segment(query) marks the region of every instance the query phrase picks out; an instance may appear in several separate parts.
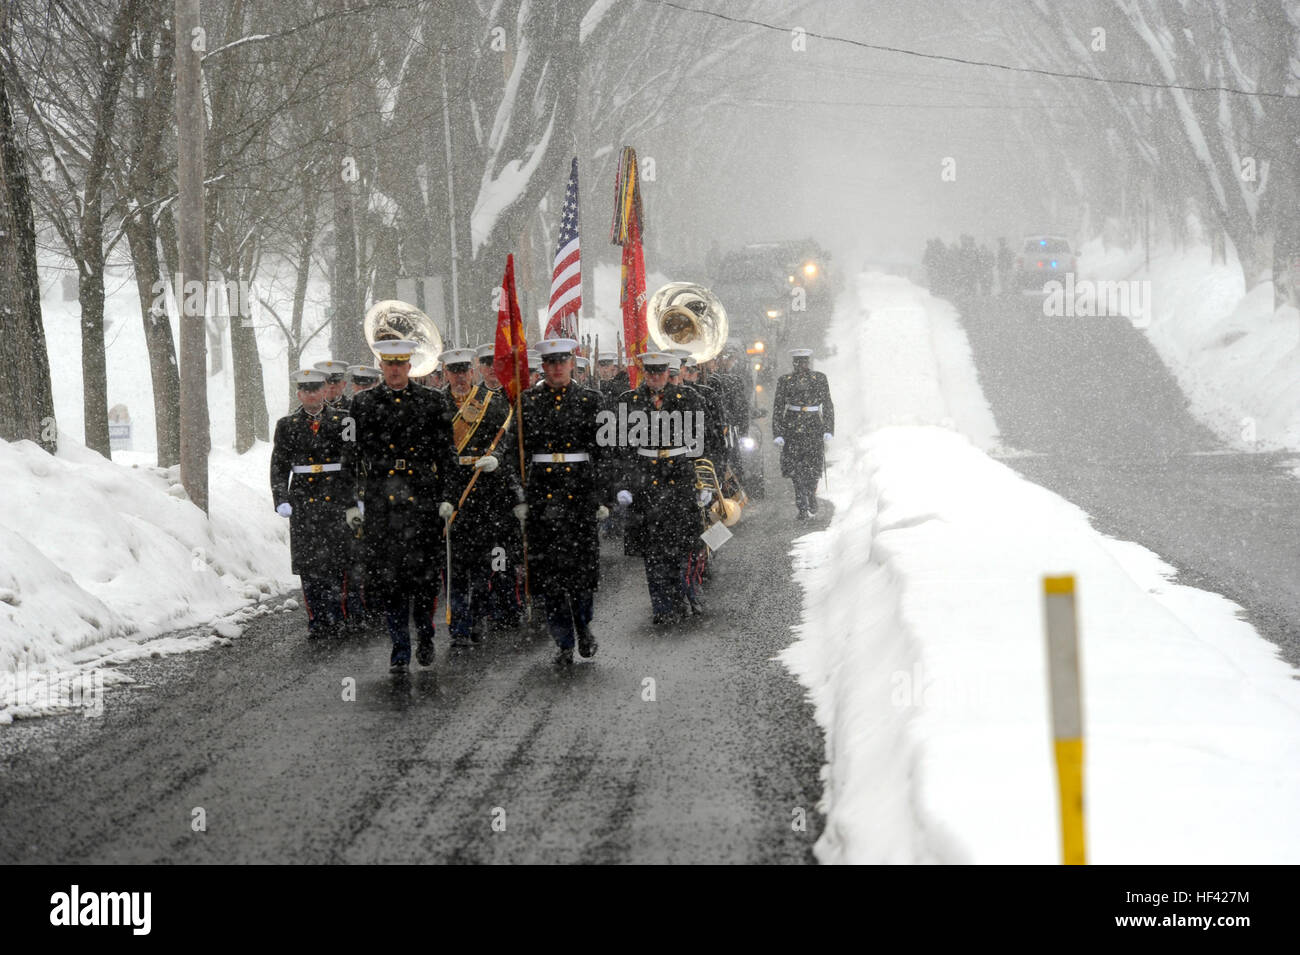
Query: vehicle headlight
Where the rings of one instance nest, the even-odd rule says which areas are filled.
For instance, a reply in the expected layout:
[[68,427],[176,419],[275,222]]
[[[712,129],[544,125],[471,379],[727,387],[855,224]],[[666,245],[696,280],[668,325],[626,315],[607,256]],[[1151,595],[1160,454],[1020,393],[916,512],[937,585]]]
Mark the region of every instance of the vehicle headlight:
[[814,278],[818,272],[818,265],[814,262],[808,262],[803,267],[803,274],[809,278]]
[[766,317],[770,319],[776,319],[780,317],[780,311],[776,309],[767,309],[766,312]]
[[745,436],[740,439],[741,448],[746,451],[751,451],[755,449],[756,443],[754,439],[748,436]]
[[756,340],[753,347],[753,351],[759,353],[763,352],[765,348],[765,343],[761,340]]

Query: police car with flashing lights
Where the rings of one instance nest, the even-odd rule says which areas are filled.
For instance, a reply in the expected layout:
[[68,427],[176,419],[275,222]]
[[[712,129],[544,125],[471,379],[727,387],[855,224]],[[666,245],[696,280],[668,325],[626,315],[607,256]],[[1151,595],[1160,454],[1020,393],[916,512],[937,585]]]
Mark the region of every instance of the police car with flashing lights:
[[1077,256],[1072,250],[1069,239],[1061,235],[1038,234],[1024,237],[1020,251],[1016,258],[1012,278],[1015,288],[1025,293],[1042,293],[1046,284],[1053,281],[1064,282],[1067,275],[1077,271]]

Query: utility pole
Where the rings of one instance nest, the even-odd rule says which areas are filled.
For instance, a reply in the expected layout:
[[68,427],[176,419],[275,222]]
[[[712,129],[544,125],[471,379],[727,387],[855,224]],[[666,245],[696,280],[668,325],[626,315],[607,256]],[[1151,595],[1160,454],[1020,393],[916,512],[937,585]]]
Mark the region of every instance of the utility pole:
[[[210,448],[209,419],[206,390],[206,268],[204,190],[204,145],[206,118],[202,94],[202,57],[206,49],[206,36],[200,24],[200,0],[175,0],[174,26],[178,144],[178,194],[179,261],[182,280],[176,290],[180,316],[180,478],[190,500],[204,512],[208,512],[208,456]],[[202,283],[202,295],[185,295],[184,286],[194,281]],[[192,314],[191,303],[197,303],[198,314]]]

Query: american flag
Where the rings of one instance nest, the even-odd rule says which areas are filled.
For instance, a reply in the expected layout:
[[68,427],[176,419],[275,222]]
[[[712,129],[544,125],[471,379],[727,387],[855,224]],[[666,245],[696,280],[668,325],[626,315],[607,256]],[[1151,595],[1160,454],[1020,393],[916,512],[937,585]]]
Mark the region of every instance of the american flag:
[[547,325],[544,338],[577,337],[577,316],[581,307],[581,276],[579,230],[578,175],[577,160],[574,156],[568,182],[554,264]]

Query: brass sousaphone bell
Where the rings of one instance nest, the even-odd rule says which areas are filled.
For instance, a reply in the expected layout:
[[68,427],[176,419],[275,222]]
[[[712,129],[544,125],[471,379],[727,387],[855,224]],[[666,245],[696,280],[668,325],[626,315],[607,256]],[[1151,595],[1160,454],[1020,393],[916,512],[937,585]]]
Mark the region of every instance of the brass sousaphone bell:
[[438,357],[444,349],[442,337],[433,319],[416,307],[400,300],[383,300],[372,305],[365,315],[363,326],[364,337],[378,363],[383,359],[375,349],[375,343],[382,340],[405,339],[417,342],[417,346],[410,359],[410,377],[417,378],[427,376],[436,369]]
[[[726,311],[719,299],[707,288],[696,283],[676,282],[664,286],[654,293],[648,304],[649,334],[659,349],[688,349],[696,362],[706,362],[718,356],[727,341],[728,325]],[[719,478],[712,461],[702,458],[695,461],[696,489],[712,491],[713,499],[707,511],[708,524],[720,521],[728,527],[734,526],[740,519],[745,499],[742,491],[737,497],[727,498],[723,492],[724,480]]]
[[697,362],[708,361],[716,357],[725,345],[728,331],[728,323],[725,308],[715,295],[705,286],[687,282],[674,282],[661,287],[650,299],[647,308],[650,337],[661,351],[675,348],[688,349]]

